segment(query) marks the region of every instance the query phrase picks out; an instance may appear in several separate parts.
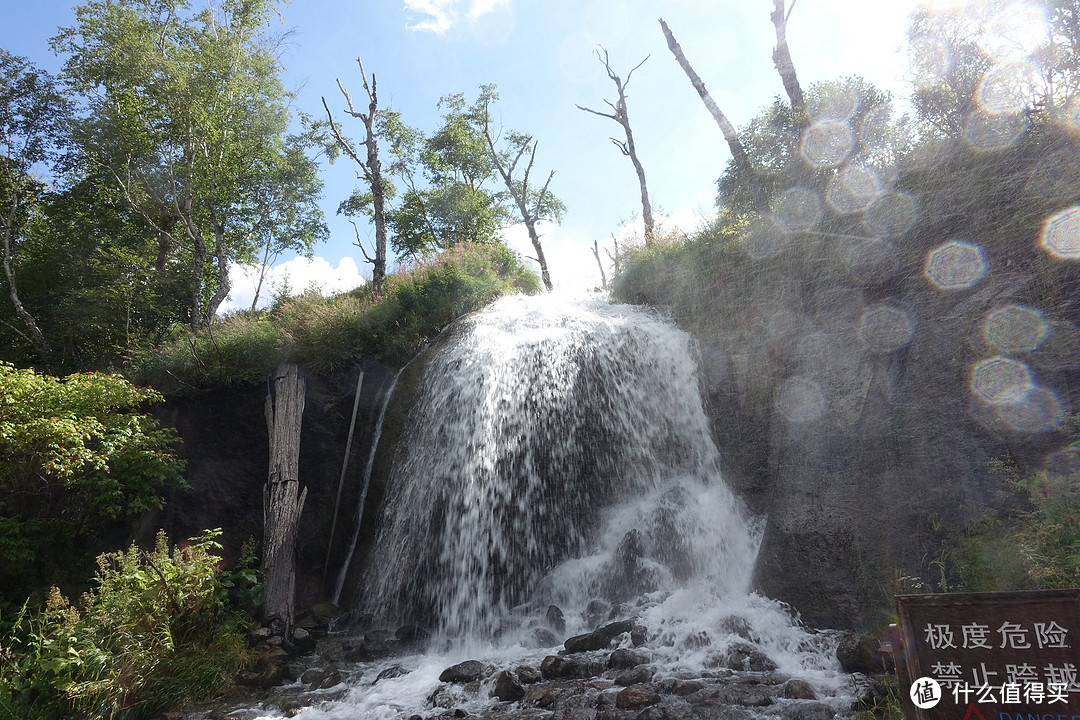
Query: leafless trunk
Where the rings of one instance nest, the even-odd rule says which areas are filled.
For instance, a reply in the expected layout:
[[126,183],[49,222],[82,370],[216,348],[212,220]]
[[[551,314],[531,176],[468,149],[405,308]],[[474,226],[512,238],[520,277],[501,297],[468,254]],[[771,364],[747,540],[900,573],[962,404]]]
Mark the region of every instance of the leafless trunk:
[[304,409],[306,386],[295,363],[281,363],[274,374],[273,393],[267,397],[265,409],[270,442],[269,474],[264,493],[264,535],[262,568],[264,580],[264,598],[263,613],[265,621],[282,621],[287,638],[292,620],[295,578],[295,553],[298,523],[306,496],[306,488],[299,492],[298,464],[302,415]]
[[795,69],[786,38],[786,25],[794,5],[793,0],[790,7],[785,11],[786,0],[774,0],[774,9],[770,16],[775,29],[777,44],[773,52],[773,60],[776,68],[781,77],[783,84],[800,127],[806,124],[806,109],[802,90],[796,75]]
[[377,83],[373,73],[370,86],[361,59],[357,58],[364,90],[369,100],[367,113],[356,110],[350,95],[339,79],[337,83],[348,104],[348,114],[362,121],[366,135],[364,139],[366,158],[362,158],[353,146],[341,133],[324,98],[322,102],[327,113],[331,129],[336,141],[343,151],[357,163],[361,171],[358,176],[369,184],[372,193],[374,221],[376,237],[374,258],[369,256],[357,236],[357,244],[366,260],[373,265],[372,283],[376,291],[380,289],[386,274],[386,247],[387,241],[385,207],[386,186],[382,176],[375,125],[378,108]]
[[204,311],[203,326],[208,327],[213,321],[219,307],[227,298],[231,290],[231,283],[229,271],[229,260],[224,235],[225,231],[223,224],[219,224],[215,230],[215,247],[213,256],[217,264],[218,283],[215,292],[208,302]]
[[651,244],[655,238],[654,222],[643,167],[637,155],[628,115],[625,91],[633,72],[648,60],[648,56],[630,71],[624,81],[611,69],[608,52],[602,48],[597,53],[597,57],[604,66],[608,76],[616,86],[619,98],[614,104],[606,100],[604,102],[614,110],[611,114],[576,105],[580,110],[611,119],[620,124],[624,130],[625,140],[610,138],[625,156],[630,158],[638,177],[640,188],[645,240],[646,244]]
[[[519,137],[517,143],[517,151],[513,159],[500,155],[495,146],[495,139],[491,130],[488,109],[486,104],[483,108],[483,132],[488,145],[490,156],[505,185],[513,198],[528,232],[532,244],[536,253],[536,259],[540,267],[542,280],[548,292],[554,290],[536,226],[542,212],[554,171],[550,172],[542,188],[533,198],[529,198],[529,183],[538,144],[528,136]],[[520,183],[515,183],[513,177],[519,162],[526,153],[530,155]]]
[[[660,23],[669,48],[684,71],[696,91],[720,128],[729,147],[739,179],[748,187],[756,187],[754,169],[733,125],[715,102],[706,88],[704,83],[688,61],[666,22],[660,18]],[[759,211],[767,209],[763,199],[757,197],[754,204]]]
[[598,247],[598,241],[594,238],[593,245],[593,253],[598,265],[600,271],[602,282],[601,288],[607,289],[606,275],[602,265]]

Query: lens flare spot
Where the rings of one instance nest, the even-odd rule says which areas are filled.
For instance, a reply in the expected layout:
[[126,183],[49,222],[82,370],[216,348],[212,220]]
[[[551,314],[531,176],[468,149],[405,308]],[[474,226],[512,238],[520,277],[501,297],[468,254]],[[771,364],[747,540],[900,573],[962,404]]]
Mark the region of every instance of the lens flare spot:
[[898,252],[892,244],[886,240],[880,239],[870,239],[856,242],[847,250],[845,258],[845,266],[852,279],[862,285],[872,284],[885,281],[892,277],[900,267],[900,257]]
[[1029,434],[1050,430],[1058,425],[1063,415],[1063,409],[1055,394],[1050,390],[1034,386],[1015,401],[996,405],[995,410],[999,418],[1006,424],[1016,431]]
[[786,231],[795,232],[806,230],[814,226],[820,219],[822,215],[821,201],[813,191],[801,188],[793,188],[780,195],[774,203],[774,215],[779,223]]
[[860,319],[858,329],[859,338],[868,349],[877,352],[892,352],[908,344],[914,334],[914,325],[908,313],[901,309],[887,304],[882,304],[866,308]]
[[1043,248],[1058,258],[1071,260],[1080,259],[1080,204],[1058,213],[1048,219],[1045,223],[1040,242]]
[[1014,352],[1029,352],[1038,347],[1049,331],[1047,324],[1039,311],[1029,307],[1018,305],[1007,305],[990,313],[984,323],[983,333],[986,341],[998,351],[1009,353]]
[[824,120],[814,123],[806,129],[803,135],[800,151],[805,160],[815,167],[831,167],[841,164],[851,152],[854,146],[854,138],[851,128],[847,123],[834,120]]
[[985,73],[978,87],[976,94],[977,101],[984,112],[994,115],[1005,113],[1019,113],[1028,106],[1034,94],[1038,70],[1029,62],[1004,62],[996,65]]
[[1022,116],[1013,114],[990,114],[982,112],[975,112],[970,114],[966,122],[964,135],[966,140],[976,149],[985,152],[990,152],[1006,149],[1016,142],[1023,134],[1027,126],[1026,120]]
[[827,403],[823,392],[817,383],[803,378],[795,377],[784,382],[777,392],[775,405],[778,411],[789,421],[795,423],[806,423],[820,419],[826,411]]
[[925,269],[925,276],[940,290],[958,290],[970,288],[984,276],[988,268],[981,248],[977,245],[956,240],[951,240],[928,253]]
[[1015,2],[1008,5],[1000,12],[990,19],[983,29],[979,44],[986,54],[998,60],[1022,60],[1028,57],[1049,39],[1049,26],[1046,9],[1040,5],[1033,3]]
[[918,214],[916,202],[912,196],[900,193],[890,192],[879,196],[866,210],[864,221],[864,225],[872,234],[883,237],[896,237],[904,235],[914,223]]
[[1049,482],[1060,488],[1073,487],[1080,487],[1080,447],[1070,446],[1049,455],[1045,458],[1044,469]]
[[814,121],[831,120],[846,123],[853,116],[859,105],[859,96],[854,87],[847,83],[830,83],[821,87],[807,102],[807,113]]
[[1024,363],[1002,356],[997,356],[978,362],[973,368],[971,374],[970,386],[973,393],[984,402],[994,405],[1017,402],[1033,387],[1030,372]]
[[830,181],[826,193],[826,200],[838,213],[852,213],[864,211],[878,196],[881,190],[877,174],[872,169],[855,166],[848,166],[840,169]]
[[909,45],[909,69],[918,85],[925,86],[932,84],[937,80],[945,77],[952,63],[950,48],[946,43],[937,38],[923,35],[913,38]]

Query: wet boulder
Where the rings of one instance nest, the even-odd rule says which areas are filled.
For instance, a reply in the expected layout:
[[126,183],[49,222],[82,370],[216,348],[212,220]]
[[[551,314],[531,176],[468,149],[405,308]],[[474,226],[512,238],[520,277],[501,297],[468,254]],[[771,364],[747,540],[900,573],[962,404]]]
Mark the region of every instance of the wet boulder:
[[514,673],[510,671],[504,670],[497,675],[492,695],[501,701],[508,702],[521,700],[525,695],[525,689]]
[[613,639],[624,633],[631,632],[634,626],[633,621],[625,620],[611,623],[591,632],[569,638],[565,641],[564,646],[567,653],[574,653],[604,649],[608,647]]
[[467,660],[447,668],[440,674],[439,678],[440,682],[449,683],[470,683],[478,680],[484,675],[485,669],[484,664],[476,660]]

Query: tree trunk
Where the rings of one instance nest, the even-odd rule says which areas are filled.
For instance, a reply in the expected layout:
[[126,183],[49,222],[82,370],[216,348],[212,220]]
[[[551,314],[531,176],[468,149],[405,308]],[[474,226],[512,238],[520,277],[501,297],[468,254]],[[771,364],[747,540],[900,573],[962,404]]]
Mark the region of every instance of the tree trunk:
[[797,76],[786,38],[786,29],[788,14],[785,10],[785,0],[774,0],[774,9],[770,16],[775,29],[777,44],[773,53],[774,64],[782,80],[783,84],[800,127],[804,126],[807,120],[803,93]]
[[298,466],[301,424],[306,392],[305,381],[299,377],[298,366],[294,363],[281,363],[274,374],[273,393],[267,397],[265,409],[270,441],[269,475],[264,494],[264,534],[262,567],[264,582],[264,597],[263,614],[265,622],[280,621],[287,636],[292,623],[295,577],[295,552],[298,523],[306,496],[306,488],[299,493]]
[[[29,335],[23,334],[23,337],[29,340],[34,350],[38,355],[41,362],[48,364],[51,359],[51,349],[33,316],[25,309],[18,295],[12,255],[11,238],[12,232],[10,226],[4,228],[2,248],[2,263],[4,276],[8,283],[9,295],[16,313],[24,324]],[[14,218],[14,207],[11,217]]]
[[[733,159],[740,181],[748,187],[754,188],[756,179],[754,169],[733,125],[715,102],[706,88],[704,83],[688,61],[682,49],[664,19],[659,19],[668,46],[724,135]],[[755,192],[755,209],[761,212],[767,210],[767,204],[759,191]]]

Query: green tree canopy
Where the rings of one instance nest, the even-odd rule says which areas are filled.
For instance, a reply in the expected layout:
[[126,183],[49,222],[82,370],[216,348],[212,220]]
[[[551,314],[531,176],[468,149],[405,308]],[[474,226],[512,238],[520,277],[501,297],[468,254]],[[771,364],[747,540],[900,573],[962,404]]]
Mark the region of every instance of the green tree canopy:
[[[106,174],[119,197],[158,235],[159,257],[184,256],[190,280],[189,321],[196,327],[208,324],[230,291],[229,266],[231,262],[251,262],[265,241],[265,223],[286,227],[295,221],[308,226],[319,187],[311,182],[313,167],[297,173],[295,164],[312,162],[287,150],[288,97],[278,77],[282,69],[268,25],[277,12],[273,0],[213,0],[202,8],[188,0],[90,0],[76,8],[76,26],[60,30],[53,48],[68,55],[64,73],[74,89],[87,99],[87,113],[79,125],[77,140],[88,163]],[[277,242],[286,237],[295,249],[308,250],[317,233],[276,233]],[[290,202],[305,210],[293,215],[269,210],[267,202]],[[268,174],[293,185],[268,194],[265,179]]]

